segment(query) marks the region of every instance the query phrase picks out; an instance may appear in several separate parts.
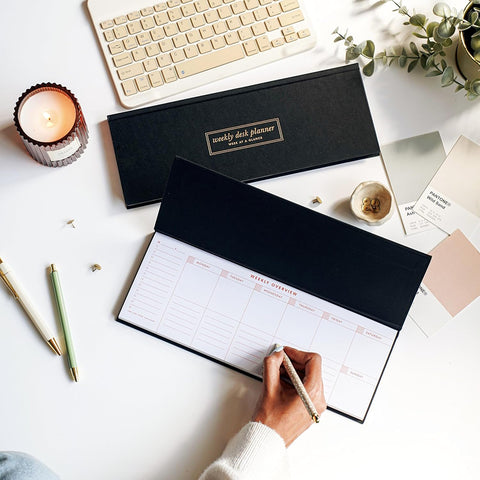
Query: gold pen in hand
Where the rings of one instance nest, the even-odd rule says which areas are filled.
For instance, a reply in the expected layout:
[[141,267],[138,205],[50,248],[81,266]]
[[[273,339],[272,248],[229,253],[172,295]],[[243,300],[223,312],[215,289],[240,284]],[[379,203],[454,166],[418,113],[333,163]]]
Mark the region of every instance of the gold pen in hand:
[[289,377],[294,387],[302,401],[307,411],[315,423],[319,423],[320,417],[298,374],[293,365],[290,359],[287,355],[283,349],[283,346],[276,344],[274,348],[273,353],[283,351],[283,363]]
[[0,259],[0,276],[11,293],[20,304],[51,349],[60,356],[62,354],[61,350],[55,338],[46,323],[45,323],[32,303],[21,285],[8,265]]

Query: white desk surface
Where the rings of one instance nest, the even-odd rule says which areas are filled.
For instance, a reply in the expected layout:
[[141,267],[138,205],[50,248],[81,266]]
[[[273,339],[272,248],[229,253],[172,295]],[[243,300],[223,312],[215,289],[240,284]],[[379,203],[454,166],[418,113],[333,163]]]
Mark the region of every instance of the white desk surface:
[[[39,2],[6,2],[1,19],[3,72],[0,93],[0,255],[13,266],[49,323],[59,330],[46,268],[53,261],[61,271],[79,365],[80,381],[77,385],[68,378],[65,359],[53,355],[7,290],[0,288],[0,450],[21,450],[42,459],[65,480],[106,479],[161,479],[192,480],[220,454],[226,442],[250,417],[262,385],[256,381],[116,322],[115,317],[153,228],[159,205],[126,211],[105,116],[123,110],[115,96],[95,38],[85,4],[79,0]],[[289,449],[294,479],[406,478],[477,479],[480,466],[478,451],[480,384],[477,374],[480,363],[480,303],[478,299],[430,339],[407,317],[364,425],[359,424],[329,411]],[[478,124],[480,101],[469,102],[450,88],[440,88],[438,80],[391,67],[364,81],[380,145],[438,129],[448,152],[461,133],[480,143]],[[307,0],[319,38],[315,50],[170,98],[179,99],[342,65],[345,51],[330,35],[336,26],[347,28],[359,41],[368,37],[389,46],[406,31],[391,4],[372,10],[353,0],[322,2]],[[12,123],[14,103],[25,89],[44,80],[66,85],[79,99],[90,130],[89,147],[76,163],[56,170],[39,165],[28,156]],[[372,179],[388,182],[380,159],[370,159],[259,183],[260,187],[312,209],[308,202],[317,194],[325,201],[315,210],[426,252],[446,236],[438,231],[405,237],[397,212],[385,225],[374,228],[357,224],[349,212],[346,199],[360,181]],[[430,13],[433,1],[407,3],[408,7]],[[102,271],[89,271],[92,263],[102,264]],[[75,218],[75,229],[65,224]]]

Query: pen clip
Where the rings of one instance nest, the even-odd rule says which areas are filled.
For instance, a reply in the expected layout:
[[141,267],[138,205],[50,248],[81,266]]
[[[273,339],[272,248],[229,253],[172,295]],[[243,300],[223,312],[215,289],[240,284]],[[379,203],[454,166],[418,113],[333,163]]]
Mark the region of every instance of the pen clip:
[[13,296],[17,299],[19,298],[19,296],[15,290],[13,286],[8,279],[4,273],[0,271],[0,276],[9,290],[10,290]]

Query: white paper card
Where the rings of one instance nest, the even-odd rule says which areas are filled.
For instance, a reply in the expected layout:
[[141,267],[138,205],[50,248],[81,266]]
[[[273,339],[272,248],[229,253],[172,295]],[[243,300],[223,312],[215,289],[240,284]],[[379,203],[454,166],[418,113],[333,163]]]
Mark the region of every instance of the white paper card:
[[459,228],[467,237],[471,236],[480,223],[480,146],[461,135],[444,162],[418,200],[415,206],[414,211],[449,234]]
[[320,353],[323,359],[323,376],[326,400],[330,407],[360,420],[364,419],[396,337],[398,331],[247,269],[157,232],[153,238],[119,315],[120,319],[261,378],[263,359],[275,343]]

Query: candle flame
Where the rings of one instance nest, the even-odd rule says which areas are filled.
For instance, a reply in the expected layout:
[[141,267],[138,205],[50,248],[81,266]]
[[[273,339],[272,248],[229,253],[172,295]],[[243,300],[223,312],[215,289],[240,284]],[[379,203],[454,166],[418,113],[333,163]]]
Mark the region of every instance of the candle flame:
[[49,112],[45,111],[44,113],[43,111],[43,117],[45,118],[46,122],[46,126],[50,128],[55,124],[52,120],[52,116]]

